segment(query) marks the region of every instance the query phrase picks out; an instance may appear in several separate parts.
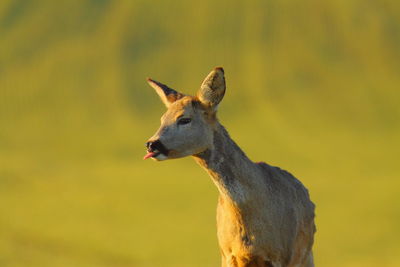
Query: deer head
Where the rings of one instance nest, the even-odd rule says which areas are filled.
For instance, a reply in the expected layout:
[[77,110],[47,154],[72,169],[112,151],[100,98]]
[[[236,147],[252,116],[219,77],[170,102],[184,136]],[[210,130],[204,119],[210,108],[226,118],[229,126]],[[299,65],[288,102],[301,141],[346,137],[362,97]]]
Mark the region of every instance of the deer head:
[[212,146],[214,128],[217,122],[216,115],[217,108],[225,93],[225,85],[224,70],[219,67],[212,70],[202,83],[200,88],[195,96],[189,96],[178,92],[159,82],[149,79],[148,82],[155,90],[168,109],[161,118],[161,125],[158,131],[146,142],[147,152],[143,159],[151,158],[158,160],[162,160],[179,158],[200,153]]

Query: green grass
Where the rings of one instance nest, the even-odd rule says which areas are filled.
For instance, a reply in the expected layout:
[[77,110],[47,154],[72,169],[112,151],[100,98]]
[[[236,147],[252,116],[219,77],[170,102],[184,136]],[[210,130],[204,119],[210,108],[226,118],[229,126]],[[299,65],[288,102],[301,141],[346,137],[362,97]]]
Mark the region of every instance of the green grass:
[[142,161],[145,140],[156,131],[164,107],[145,80],[148,75],[186,93],[194,93],[207,73],[215,66],[223,66],[226,72],[227,94],[220,107],[219,117],[239,145],[256,161],[262,160],[290,171],[304,182],[317,206],[317,231],[314,253],[317,266],[398,266],[400,262],[399,228],[400,220],[400,185],[399,174],[400,128],[399,87],[400,5],[395,1],[282,1],[197,1],[21,1],[7,0],[0,4],[0,266],[219,266],[219,255],[215,231],[215,212],[217,191],[205,172],[190,159],[162,162]]

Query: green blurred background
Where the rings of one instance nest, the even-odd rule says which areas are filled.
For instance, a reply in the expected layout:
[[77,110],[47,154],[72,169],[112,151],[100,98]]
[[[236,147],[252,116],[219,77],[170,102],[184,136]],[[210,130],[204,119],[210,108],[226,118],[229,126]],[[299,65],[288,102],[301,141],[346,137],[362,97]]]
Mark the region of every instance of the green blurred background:
[[145,152],[144,141],[157,130],[164,107],[144,79],[149,76],[186,93],[195,93],[205,75],[215,66],[224,66],[227,80],[227,93],[220,107],[219,117],[232,136],[254,161],[262,160],[291,171],[307,186],[317,207],[317,232],[314,250],[316,266],[400,266],[400,183],[399,179],[400,119],[400,1],[305,0],[301,1],[124,1],[90,0],[52,1],[2,0],[0,4],[0,266],[220,266],[215,226],[215,212],[217,191],[205,172],[189,158],[159,163],[141,160]]

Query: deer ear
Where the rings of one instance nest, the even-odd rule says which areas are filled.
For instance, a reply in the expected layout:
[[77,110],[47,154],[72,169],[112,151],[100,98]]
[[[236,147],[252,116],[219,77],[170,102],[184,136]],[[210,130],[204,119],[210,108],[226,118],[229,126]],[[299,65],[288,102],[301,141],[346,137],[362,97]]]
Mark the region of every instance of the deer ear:
[[176,91],[161,83],[156,81],[149,78],[147,78],[147,80],[150,86],[154,88],[156,92],[159,96],[164,104],[168,107],[174,102],[179,99],[183,97],[184,95]]
[[218,67],[211,71],[208,75],[203,82],[197,94],[197,96],[201,103],[202,103],[216,111],[218,105],[222,99],[225,93],[226,86],[225,84],[224,71],[222,67]]

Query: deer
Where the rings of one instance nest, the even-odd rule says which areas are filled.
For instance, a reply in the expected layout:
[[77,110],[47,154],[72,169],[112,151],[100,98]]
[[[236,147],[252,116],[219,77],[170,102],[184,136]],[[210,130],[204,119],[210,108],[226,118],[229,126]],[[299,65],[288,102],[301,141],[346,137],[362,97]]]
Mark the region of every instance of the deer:
[[226,86],[223,67],[216,67],[205,78],[195,96],[185,95],[153,79],[147,78],[149,85],[154,89],[168,109],[161,117],[161,125],[155,134],[146,142],[147,152],[143,159],[151,158],[157,161],[161,161],[191,156],[208,173],[218,190],[219,194],[217,208],[217,237],[220,250],[222,267],[285,267],[314,267],[312,248],[316,229],[314,222],[315,206],[310,199],[308,191],[301,182],[288,172],[263,162],[256,163],[250,160],[233,140],[217,118],[217,109],[225,94]]

